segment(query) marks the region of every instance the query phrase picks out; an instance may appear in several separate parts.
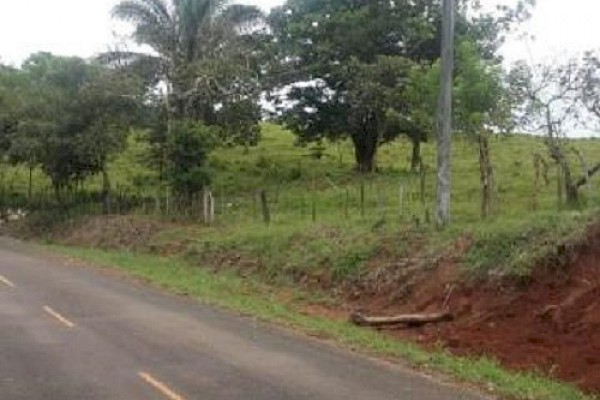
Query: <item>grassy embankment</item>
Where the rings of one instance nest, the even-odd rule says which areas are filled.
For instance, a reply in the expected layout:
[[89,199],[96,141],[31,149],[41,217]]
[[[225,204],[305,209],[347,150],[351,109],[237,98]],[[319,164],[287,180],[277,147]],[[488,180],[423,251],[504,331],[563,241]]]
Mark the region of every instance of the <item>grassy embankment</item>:
[[[383,147],[378,158],[380,173],[365,178],[353,172],[353,154],[349,143],[326,147],[320,161],[311,157],[311,150],[293,147],[293,136],[277,127],[267,125],[261,145],[246,155],[242,149],[219,150],[212,161],[215,170],[214,193],[217,199],[217,219],[215,227],[191,231],[184,229],[166,232],[156,237],[156,247],[185,239],[188,255],[200,264],[224,258],[252,260],[264,276],[286,280],[313,277],[336,282],[359,276],[367,260],[383,251],[397,258],[409,257],[416,243],[426,242],[425,252],[434,252],[462,236],[471,238],[475,244],[465,259],[466,267],[481,274],[494,269],[496,273],[527,274],[530,266],[547,256],[552,256],[558,242],[578,237],[600,203],[600,176],[584,191],[580,209],[568,209],[558,199],[558,173],[549,161],[546,183],[542,172],[536,190],[533,154],[546,155],[546,149],[541,139],[525,136],[499,137],[492,141],[492,156],[495,169],[496,192],[493,215],[483,222],[480,216],[478,152],[474,144],[459,138],[454,147],[453,225],[447,232],[437,232],[434,227],[435,173],[435,148],[433,144],[424,145],[423,156],[426,173],[422,175],[409,172],[410,143],[402,141]],[[591,161],[600,159],[600,140],[582,140],[571,143]],[[255,193],[260,189],[266,189],[273,221],[268,227],[261,221],[261,209]],[[115,171],[125,171],[133,163],[125,157],[115,163]],[[581,169],[573,156],[573,170],[579,173]],[[121,176],[122,182],[133,179]]]

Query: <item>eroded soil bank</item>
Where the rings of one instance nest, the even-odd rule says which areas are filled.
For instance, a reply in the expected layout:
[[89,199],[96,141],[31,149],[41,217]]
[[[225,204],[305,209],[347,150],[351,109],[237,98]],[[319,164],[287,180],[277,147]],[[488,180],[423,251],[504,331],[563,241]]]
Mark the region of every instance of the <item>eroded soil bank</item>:
[[436,312],[447,306],[455,318],[452,322],[415,328],[391,329],[390,334],[416,341],[426,346],[444,346],[456,355],[484,355],[496,358],[504,365],[512,369],[536,371],[574,384],[587,391],[600,393],[600,226],[590,228],[587,243],[575,245],[569,252],[569,261],[562,266],[546,265],[538,267],[531,277],[465,282],[455,260],[447,259],[412,283],[408,294],[399,302],[389,289],[377,295],[353,298],[351,302],[354,308],[359,308],[368,314],[389,315],[406,312]]

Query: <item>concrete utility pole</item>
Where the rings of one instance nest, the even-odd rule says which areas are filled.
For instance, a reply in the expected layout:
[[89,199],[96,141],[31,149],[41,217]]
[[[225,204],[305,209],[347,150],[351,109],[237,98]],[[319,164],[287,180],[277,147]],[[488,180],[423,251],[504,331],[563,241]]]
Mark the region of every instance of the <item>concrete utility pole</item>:
[[442,62],[441,83],[438,110],[438,127],[437,131],[438,147],[437,199],[436,210],[438,227],[443,228],[449,224],[450,220],[451,192],[451,146],[452,124],[452,96],[454,61],[455,0],[443,0],[442,11],[442,41],[441,58]]

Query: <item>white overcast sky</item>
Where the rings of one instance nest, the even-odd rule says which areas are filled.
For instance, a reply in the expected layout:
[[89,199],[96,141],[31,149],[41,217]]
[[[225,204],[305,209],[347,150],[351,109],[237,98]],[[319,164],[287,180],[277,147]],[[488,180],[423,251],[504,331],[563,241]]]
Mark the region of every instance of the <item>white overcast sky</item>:
[[[117,42],[114,32],[123,31],[110,17],[110,10],[119,0],[0,0],[0,61],[18,66],[31,52],[47,51],[62,55],[77,55],[85,57],[104,51]],[[597,22],[597,17],[600,13],[600,0],[539,0],[533,20],[527,24],[527,32],[536,37],[535,41],[516,39],[510,41],[503,50],[506,57],[511,60],[524,59],[531,61],[542,61],[600,47],[600,26]],[[240,2],[255,4],[267,9],[283,2],[283,0],[240,0]],[[506,3],[510,4],[516,0],[481,0],[485,4]]]

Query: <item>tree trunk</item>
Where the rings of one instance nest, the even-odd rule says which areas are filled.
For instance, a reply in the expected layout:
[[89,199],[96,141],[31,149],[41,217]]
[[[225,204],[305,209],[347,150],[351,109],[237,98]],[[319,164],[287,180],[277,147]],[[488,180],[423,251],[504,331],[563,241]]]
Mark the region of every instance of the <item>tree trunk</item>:
[[33,169],[34,167],[32,162],[30,161],[28,166],[29,168],[28,187],[28,200],[31,205],[32,199],[32,194],[33,186],[32,188],[33,182],[32,184],[33,174]]
[[372,173],[375,169],[375,161],[378,145],[378,135],[365,129],[362,134],[354,135],[352,137],[352,141],[355,148],[355,155],[358,171],[362,173]]
[[567,203],[572,206],[579,204],[579,187],[573,179],[568,161],[560,144],[556,142],[558,140],[551,135],[549,139],[548,144],[551,156],[555,161],[559,167],[563,181],[563,186],[565,190]]
[[568,164],[564,163],[566,164],[562,167],[563,169],[567,199],[567,203],[570,205],[577,205],[579,202],[579,190],[578,186],[574,182]]
[[103,204],[103,211],[105,215],[111,214],[112,210],[111,184],[108,173],[105,168],[102,172],[103,184],[102,196]]
[[493,167],[491,163],[489,144],[489,139],[484,132],[483,134],[479,134],[479,153],[480,175],[481,197],[481,215],[483,219],[487,218],[491,212],[493,185]]
[[452,127],[451,123],[452,117],[452,90],[454,63],[454,42],[455,20],[455,0],[443,0],[442,11],[442,64],[441,83],[438,110],[438,158],[437,163],[438,167],[437,178],[437,199],[436,203],[437,211],[437,224],[440,229],[446,226],[450,223],[451,189],[451,141]]
[[412,172],[416,172],[420,170],[422,165],[421,148],[421,141],[418,139],[412,139],[412,149],[411,166],[411,170]]
[[186,105],[184,97],[183,99],[183,94],[185,90],[181,83],[177,82],[184,79],[179,78],[175,78],[174,83],[172,82],[170,86],[169,94],[167,96],[170,118],[171,119],[179,120],[187,116],[186,113]]
[[54,190],[55,198],[59,206],[62,205],[62,193],[61,195],[62,186],[57,182],[53,182],[52,185]]
[[161,187],[162,187],[164,180],[164,168],[166,161],[165,162],[166,156],[166,148],[165,150],[166,145],[165,144],[161,144],[162,149],[161,147],[160,153],[161,152],[159,163],[159,183]]
[[[550,107],[546,106],[546,120],[548,135],[546,144],[549,150],[551,158],[555,161],[559,168],[559,179],[562,179],[562,183],[566,193],[567,203],[571,206],[579,204],[579,186],[574,182],[568,160],[566,156],[559,138],[555,130]],[[560,190],[559,191],[559,202],[561,201]],[[559,180],[559,188],[561,182]]]

